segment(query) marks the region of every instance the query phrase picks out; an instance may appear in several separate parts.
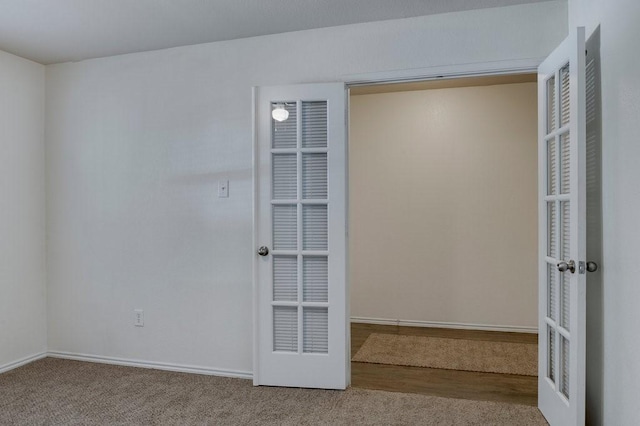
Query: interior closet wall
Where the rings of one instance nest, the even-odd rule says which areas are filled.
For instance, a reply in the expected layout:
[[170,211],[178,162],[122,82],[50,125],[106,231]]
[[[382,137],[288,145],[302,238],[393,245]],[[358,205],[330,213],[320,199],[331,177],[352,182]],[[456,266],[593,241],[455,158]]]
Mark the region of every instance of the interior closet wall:
[[351,96],[350,147],[350,230],[351,314],[355,319],[398,320],[424,325],[436,322],[536,330],[537,325],[537,101],[536,82]]

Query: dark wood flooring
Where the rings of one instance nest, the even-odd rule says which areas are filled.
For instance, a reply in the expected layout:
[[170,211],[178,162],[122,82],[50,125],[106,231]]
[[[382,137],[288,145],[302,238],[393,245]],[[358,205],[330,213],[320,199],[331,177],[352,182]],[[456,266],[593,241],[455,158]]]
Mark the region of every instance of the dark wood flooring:
[[[352,387],[421,394],[464,399],[497,401],[537,406],[537,377],[515,375],[426,368],[351,362],[351,383]],[[395,334],[496,341],[505,342],[537,343],[537,334],[433,328],[389,326],[353,323],[351,327],[351,352],[353,356],[371,333]]]

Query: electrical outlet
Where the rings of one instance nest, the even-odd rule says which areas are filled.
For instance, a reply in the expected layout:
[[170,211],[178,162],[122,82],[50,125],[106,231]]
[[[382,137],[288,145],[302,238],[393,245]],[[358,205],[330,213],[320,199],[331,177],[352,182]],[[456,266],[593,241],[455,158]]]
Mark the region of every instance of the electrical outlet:
[[141,309],[134,309],[134,325],[138,327],[143,327],[144,325],[144,311]]
[[227,180],[220,180],[218,183],[218,198],[228,198],[229,196],[229,181]]

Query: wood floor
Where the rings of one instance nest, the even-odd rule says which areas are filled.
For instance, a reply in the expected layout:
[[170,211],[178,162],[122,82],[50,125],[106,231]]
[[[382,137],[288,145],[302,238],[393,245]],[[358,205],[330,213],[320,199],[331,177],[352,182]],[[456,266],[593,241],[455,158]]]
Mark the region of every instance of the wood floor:
[[[537,377],[427,368],[351,362],[351,383],[352,387],[421,394],[446,397],[477,400],[497,401],[537,406]],[[353,356],[371,333],[394,334],[495,341],[504,342],[537,343],[537,334],[514,333],[415,327],[386,326],[354,323],[351,327],[351,352]]]

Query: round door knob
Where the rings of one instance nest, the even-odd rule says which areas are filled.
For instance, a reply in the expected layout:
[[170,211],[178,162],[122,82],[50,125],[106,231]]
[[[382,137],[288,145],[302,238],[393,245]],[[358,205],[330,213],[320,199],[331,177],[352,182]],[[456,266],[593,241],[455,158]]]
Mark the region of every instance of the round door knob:
[[569,271],[572,273],[576,272],[575,271],[575,263],[573,260],[567,261],[569,262],[562,261],[557,264],[557,268],[560,272],[564,272]]
[[262,256],[266,256],[269,254],[269,250],[268,247],[264,246],[262,246],[257,250],[258,255]]
[[597,263],[592,261],[588,261],[586,264],[586,268],[588,272],[593,272],[597,271],[598,267]]

